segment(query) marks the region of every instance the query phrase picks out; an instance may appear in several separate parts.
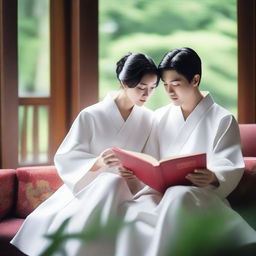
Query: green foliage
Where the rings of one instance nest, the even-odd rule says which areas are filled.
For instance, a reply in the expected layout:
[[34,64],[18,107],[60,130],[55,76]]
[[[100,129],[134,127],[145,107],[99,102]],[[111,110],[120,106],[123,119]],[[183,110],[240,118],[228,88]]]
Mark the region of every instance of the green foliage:
[[81,241],[80,242],[85,244],[93,241],[97,241],[102,240],[112,242],[109,240],[115,240],[116,236],[120,229],[130,224],[125,224],[118,218],[109,218],[107,222],[104,225],[103,223],[101,214],[102,208],[100,207],[96,209],[90,222],[81,232],[74,233],[70,233],[66,230],[70,222],[71,218],[66,219],[55,232],[51,234],[46,236],[50,241],[49,247],[45,249],[41,256],[51,256],[56,255],[56,252],[61,252],[62,255],[67,255],[63,246],[66,241],[70,239],[77,239]]
[[[189,210],[184,208],[180,210],[180,214],[178,220],[173,224],[173,228],[178,231],[175,234],[175,238],[171,237],[170,240],[171,242],[164,255],[169,256],[229,256],[254,255],[256,250],[256,243],[245,246],[240,246],[242,240],[244,241],[243,233],[232,232],[232,226],[228,232],[226,227],[226,223],[230,223],[230,218],[233,217],[229,215],[231,212],[225,210],[211,209],[205,209]],[[70,239],[76,239],[85,244],[92,242],[96,242],[100,245],[102,241],[109,243],[114,242],[121,230],[128,227],[133,231],[137,222],[126,223],[118,218],[110,218],[103,226],[101,216],[101,211],[99,207],[95,212],[92,219],[87,227],[80,232],[76,233],[69,233],[67,229],[70,222],[71,218],[66,219],[54,233],[46,236],[50,241],[50,244],[40,256],[44,256],[63,255],[67,255],[63,245]],[[254,207],[247,212],[254,218]],[[168,236],[168,232],[164,234]]]
[[[237,54],[236,4],[236,0],[206,0],[202,1],[182,0],[175,0],[161,1],[153,0],[149,1],[143,0],[121,1],[116,0],[102,1],[100,3],[100,60],[99,64],[100,70],[100,98],[102,99],[108,91],[118,89],[119,84],[115,76],[115,64],[119,58],[128,52],[142,52],[150,55],[158,64],[164,54],[171,49],[186,46],[194,48],[202,58],[203,66],[202,90],[209,90],[213,95],[216,101],[231,111],[236,115],[237,109]],[[159,86],[147,105],[149,108],[155,109],[169,103],[160,82]]]
[[35,93],[39,93],[44,96],[49,89],[49,13],[49,0],[42,0],[38,1],[30,0],[18,1],[18,58],[19,80],[19,95]]

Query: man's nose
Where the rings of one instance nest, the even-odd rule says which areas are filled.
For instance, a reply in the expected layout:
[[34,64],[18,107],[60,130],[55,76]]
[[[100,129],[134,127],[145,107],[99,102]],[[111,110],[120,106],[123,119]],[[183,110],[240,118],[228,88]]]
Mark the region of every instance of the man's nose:
[[167,92],[169,93],[173,92],[173,89],[171,85],[167,85]]

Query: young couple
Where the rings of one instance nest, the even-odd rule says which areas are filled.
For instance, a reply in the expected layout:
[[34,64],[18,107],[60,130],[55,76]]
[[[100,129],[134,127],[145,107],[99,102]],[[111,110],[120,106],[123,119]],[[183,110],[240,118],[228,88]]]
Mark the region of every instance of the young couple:
[[[86,229],[95,220],[95,216],[100,213],[99,226],[103,228],[113,218],[122,219],[123,223],[130,223],[119,230],[115,240],[110,242],[100,240],[92,242],[84,243],[76,239],[71,239],[62,244],[62,248],[66,250],[68,256],[77,255],[91,255],[146,256],[165,255],[168,248],[168,255],[174,255],[177,234],[180,230],[183,212],[205,213],[217,209],[228,218],[223,225],[223,230],[227,236],[235,232],[240,234],[238,246],[255,242],[256,238],[255,231],[235,212],[229,206],[226,197],[237,185],[243,174],[244,163],[241,152],[238,126],[233,116],[228,111],[216,104],[209,93],[200,91],[199,86],[201,79],[201,60],[195,51],[189,48],[171,50],[165,55],[157,68],[152,59],[144,54],[138,53],[128,54],[117,62],[116,73],[121,85],[121,89],[108,95],[104,100],[81,111],[55,155],[55,162],[58,172],[65,184],[28,216],[20,230],[11,242],[27,255],[39,255],[50,245],[45,235],[55,232],[66,219],[71,218],[65,232],[76,233]],[[184,154],[207,153],[207,169],[196,170],[185,178],[191,182],[192,186],[171,186],[163,195],[142,184],[130,171],[122,167],[112,151],[112,146],[129,150],[148,153],[159,159]],[[163,82],[166,92],[173,103],[159,109],[154,113],[143,107],[159,83],[160,77]]]

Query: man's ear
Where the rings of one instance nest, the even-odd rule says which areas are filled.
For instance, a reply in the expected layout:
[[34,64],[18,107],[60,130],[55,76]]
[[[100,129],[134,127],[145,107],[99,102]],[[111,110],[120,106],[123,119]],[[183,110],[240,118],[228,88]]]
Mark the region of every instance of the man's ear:
[[197,74],[193,77],[192,83],[193,81],[193,86],[196,87],[199,85],[200,80],[200,76],[201,75]]

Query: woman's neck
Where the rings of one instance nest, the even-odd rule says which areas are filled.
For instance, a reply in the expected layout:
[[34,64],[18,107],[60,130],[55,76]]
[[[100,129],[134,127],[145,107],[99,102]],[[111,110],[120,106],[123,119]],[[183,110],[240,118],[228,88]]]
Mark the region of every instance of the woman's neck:
[[182,105],[181,108],[183,115],[184,119],[186,120],[191,113],[199,103],[202,100],[203,96],[199,90],[198,90],[190,97],[192,98],[191,102],[190,102],[187,104]]
[[134,105],[126,95],[124,90],[120,90],[114,99],[117,106],[124,121],[126,121],[130,114],[134,106]]

